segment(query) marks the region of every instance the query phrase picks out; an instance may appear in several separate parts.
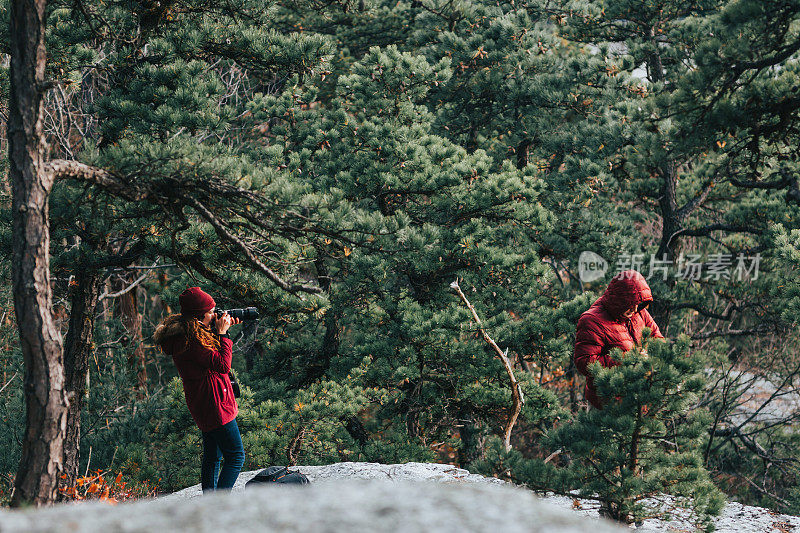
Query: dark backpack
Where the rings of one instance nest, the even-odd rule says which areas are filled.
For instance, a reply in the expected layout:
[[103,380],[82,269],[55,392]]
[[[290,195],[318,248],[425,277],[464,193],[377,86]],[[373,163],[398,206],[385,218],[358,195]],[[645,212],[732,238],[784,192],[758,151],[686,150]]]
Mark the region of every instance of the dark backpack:
[[253,478],[246,483],[245,487],[256,485],[275,483],[288,484],[309,484],[308,478],[300,472],[289,471],[287,467],[283,466],[271,466],[261,471]]
[[233,371],[229,371],[229,377],[231,384],[233,394],[235,398],[239,398],[241,394],[240,387],[237,379]]

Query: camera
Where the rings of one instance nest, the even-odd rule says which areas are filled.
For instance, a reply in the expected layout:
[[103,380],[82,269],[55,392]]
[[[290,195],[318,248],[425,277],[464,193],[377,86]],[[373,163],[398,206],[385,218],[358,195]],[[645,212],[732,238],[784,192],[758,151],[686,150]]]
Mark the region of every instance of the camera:
[[223,310],[218,310],[216,314],[216,319],[219,319],[220,316],[226,313],[232,317],[238,319],[242,321],[251,320],[255,320],[259,318],[259,313],[257,307],[248,307],[246,308],[238,308]]

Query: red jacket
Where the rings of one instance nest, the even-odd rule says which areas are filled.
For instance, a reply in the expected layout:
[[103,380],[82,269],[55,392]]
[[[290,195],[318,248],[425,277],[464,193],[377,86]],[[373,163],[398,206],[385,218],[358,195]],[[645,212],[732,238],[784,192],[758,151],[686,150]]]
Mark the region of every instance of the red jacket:
[[226,336],[220,336],[220,351],[209,350],[194,339],[185,350],[185,337],[182,333],[169,335],[177,329],[173,326],[170,331],[157,331],[154,337],[161,345],[164,352],[171,355],[182,380],[187,406],[200,431],[207,432],[218,428],[234,419],[238,413],[238,406],[233,393],[229,375],[232,357],[232,341]]
[[643,302],[652,302],[651,291],[644,277],[638,271],[628,270],[614,277],[601,297],[596,300],[589,309],[582,314],[578,321],[575,341],[574,360],[576,367],[586,378],[585,396],[594,407],[602,408],[602,403],[596,392],[587,366],[598,360],[605,368],[620,364],[608,355],[612,348],[619,347],[624,353],[641,343],[642,328],[651,328],[651,337],[664,338],[655,322],[646,309],[635,312],[629,319],[623,316],[624,311]]

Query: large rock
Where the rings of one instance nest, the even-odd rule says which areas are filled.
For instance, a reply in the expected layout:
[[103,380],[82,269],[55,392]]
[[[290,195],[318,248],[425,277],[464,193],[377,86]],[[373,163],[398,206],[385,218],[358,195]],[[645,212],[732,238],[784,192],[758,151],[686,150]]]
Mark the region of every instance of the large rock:
[[[244,489],[244,484],[258,472],[242,472],[232,494],[218,494],[201,498],[200,486],[196,485],[154,501],[145,501],[113,507],[98,503],[63,506],[38,511],[0,512],[0,532],[90,532],[107,531],[161,533],[176,531],[220,532],[229,531],[350,533],[355,532],[483,532],[584,532],[601,533],[626,530],[609,522],[599,520],[596,502],[551,495],[541,499],[530,492],[493,478],[486,478],[449,465],[413,463],[390,465],[367,463],[340,463],[326,466],[302,466],[295,468],[308,476],[313,483],[308,486],[274,486]],[[718,533],[800,531],[800,518],[730,502],[715,521]],[[689,522],[676,517],[673,521],[646,519],[641,530],[663,532],[695,531]]]
[[[508,484],[496,478],[486,477],[446,464],[424,463],[410,463],[386,465],[374,463],[354,462],[344,462],[321,466],[304,466],[292,467],[292,470],[301,472],[309,478],[314,483],[326,480],[355,480],[412,481],[429,481],[443,483],[476,483],[498,485]],[[168,499],[183,499],[202,495],[200,483],[164,497]],[[233,489],[234,493],[244,490],[245,483],[254,477],[259,471],[255,470],[241,473]]]
[[[351,479],[397,481],[430,481],[440,483],[467,483],[485,485],[509,485],[501,480],[470,473],[466,470],[443,464],[415,463],[388,465],[369,463],[346,462],[323,466],[300,466],[296,468],[316,483],[328,480],[346,480]],[[776,532],[783,530],[800,531],[800,518],[774,513],[766,509],[743,505],[737,502],[729,502],[714,522],[717,533],[735,533],[755,531]],[[549,495],[539,500],[586,518],[585,527],[587,531],[593,528],[599,519],[599,505],[596,501],[582,500],[577,502],[569,497]],[[668,533],[695,531],[690,520],[681,517],[684,513],[678,512],[670,521],[654,519],[645,520],[638,530],[643,531]],[[199,484],[166,497],[177,499],[190,498],[202,495]],[[234,491],[242,491],[245,485],[258,471],[241,473]],[[662,496],[664,500],[669,500],[669,496]]]
[[[738,502],[728,502],[719,515],[713,519],[715,533],[779,533],[800,532],[800,517],[777,513],[764,508],[745,505]],[[638,530],[644,532],[672,533],[689,532],[696,531],[690,520],[686,517],[687,513],[676,510],[670,520],[646,519]],[[597,502],[580,501],[578,506],[572,498],[551,495],[544,498],[546,502],[565,508],[571,508],[577,514],[596,519],[599,515]],[[660,500],[667,503],[671,500],[669,496],[661,495]]]
[[344,533],[358,532],[415,533],[487,532],[496,533],[621,533],[624,529],[542,502],[526,489],[487,483],[432,483],[405,481],[367,480],[335,480],[318,478],[315,484],[304,486],[274,486],[251,488],[246,491],[195,498],[177,494],[173,497],[112,507],[101,503],[60,506],[44,510],[0,513],[0,529],[3,533],[18,532],[124,532],[163,533],[177,531],[217,533],[221,532]]

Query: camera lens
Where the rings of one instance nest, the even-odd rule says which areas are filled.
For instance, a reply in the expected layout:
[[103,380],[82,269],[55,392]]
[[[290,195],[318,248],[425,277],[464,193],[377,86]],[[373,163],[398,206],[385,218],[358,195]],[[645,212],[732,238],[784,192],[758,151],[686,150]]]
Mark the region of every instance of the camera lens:
[[247,308],[236,309],[232,309],[225,311],[233,318],[238,319],[242,321],[249,320],[255,320],[259,318],[259,313],[256,307],[249,307]]

